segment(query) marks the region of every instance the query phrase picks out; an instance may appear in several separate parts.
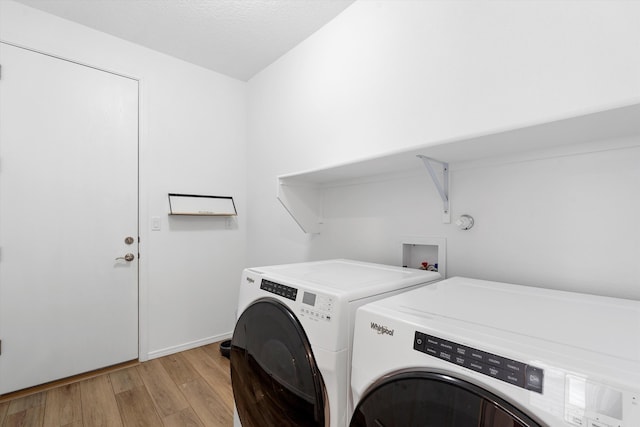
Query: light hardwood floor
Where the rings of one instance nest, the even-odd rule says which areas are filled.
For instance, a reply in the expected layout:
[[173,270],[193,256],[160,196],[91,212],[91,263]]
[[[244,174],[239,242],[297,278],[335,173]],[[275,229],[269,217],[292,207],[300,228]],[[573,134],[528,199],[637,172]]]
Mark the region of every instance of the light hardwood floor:
[[0,426],[5,427],[78,427],[123,426],[184,427],[188,426],[229,427],[233,425],[233,397],[231,387],[228,359],[221,356],[218,342],[209,345],[153,360],[77,382],[61,386],[0,403]]

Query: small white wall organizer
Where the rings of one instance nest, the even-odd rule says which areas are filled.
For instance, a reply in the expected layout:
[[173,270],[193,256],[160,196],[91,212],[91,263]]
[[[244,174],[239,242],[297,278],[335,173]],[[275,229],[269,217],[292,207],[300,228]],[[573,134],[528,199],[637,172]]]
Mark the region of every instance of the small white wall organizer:
[[[278,176],[277,198],[305,233],[316,234],[321,232],[323,220],[322,213],[322,193],[324,189],[341,185],[353,181],[408,171],[420,168],[420,162],[426,167],[434,182],[443,201],[443,222],[450,223],[450,196],[448,186],[448,174],[453,164],[478,160],[488,160],[502,156],[530,155],[534,157],[536,153],[560,152],[564,150],[570,154],[598,151],[640,145],[640,101],[629,104],[536,124],[465,137],[439,141],[383,155],[306,171]],[[443,168],[443,178],[441,182],[431,163],[439,163]]]
[[170,211],[169,215],[215,216],[234,216],[238,214],[232,197],[228,196],[216,196],[170,193],[168,193]]

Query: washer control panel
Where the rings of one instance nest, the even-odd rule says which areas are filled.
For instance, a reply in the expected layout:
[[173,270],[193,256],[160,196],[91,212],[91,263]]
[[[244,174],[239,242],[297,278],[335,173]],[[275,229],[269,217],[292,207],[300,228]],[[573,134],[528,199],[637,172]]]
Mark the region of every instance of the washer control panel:
[[513,385],[539,393],[543,393],[543,369],[510,359],[420,332],[416,330],[413,349],[448,362],[453,363]]
[[279,296],[295,301],[297,296],[298,290],[295,288],[284,285],[264,279],[262,279],[260,289],[261,289]]

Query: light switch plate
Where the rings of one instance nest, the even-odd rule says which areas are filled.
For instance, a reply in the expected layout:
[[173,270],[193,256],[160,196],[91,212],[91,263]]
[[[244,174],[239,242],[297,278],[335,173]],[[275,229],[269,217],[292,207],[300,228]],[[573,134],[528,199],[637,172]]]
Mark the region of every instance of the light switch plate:
[[154,231],[160,231],[161,229],[161,218],[157,216],[155,216],[151,218],[151,230]]

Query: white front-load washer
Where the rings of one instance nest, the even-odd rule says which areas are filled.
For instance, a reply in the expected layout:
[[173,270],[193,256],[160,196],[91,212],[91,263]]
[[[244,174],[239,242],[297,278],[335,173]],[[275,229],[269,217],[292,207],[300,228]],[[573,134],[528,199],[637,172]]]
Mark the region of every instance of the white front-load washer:
[[244,270],[241,280],[237,320],[231,343],[230,357],[231,373],[236,412],[234,425],[248,427],[346,426],[350,416],[350,396],[349,385],[351,346],[356,308],[365,303],[439,280],[439,273],[347,260],[328,260],[312,262],[253,268]]
[[351,383],[355,408],[350,427],[463,427],[640,427],[640,301],[620,299],[455,277],[418,289],[362,306],[357,310],[354,334]]

